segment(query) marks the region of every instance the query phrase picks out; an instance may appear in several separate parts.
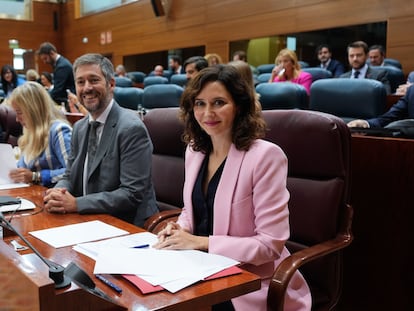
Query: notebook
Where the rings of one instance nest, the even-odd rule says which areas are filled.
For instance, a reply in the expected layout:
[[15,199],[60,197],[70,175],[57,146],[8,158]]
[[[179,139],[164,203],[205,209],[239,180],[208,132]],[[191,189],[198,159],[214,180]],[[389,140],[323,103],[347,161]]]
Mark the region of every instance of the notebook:
[[[0,212],[11,212],[18,211],[35,209],[35,207],[36,207],[34,203],[26,199],[21,198],[17,198],[6,196],[0,196]],[[19,201],[20,199],[20,203],[18,203]]]

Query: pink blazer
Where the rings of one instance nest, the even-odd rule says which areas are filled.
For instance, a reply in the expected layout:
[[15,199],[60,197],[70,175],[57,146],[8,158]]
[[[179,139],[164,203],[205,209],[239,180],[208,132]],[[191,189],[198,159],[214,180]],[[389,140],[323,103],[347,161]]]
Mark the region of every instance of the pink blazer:
[[[257,140],[247,152],[238,150],[232,145],[228,155],[216,193],[214,205],[214,222],[213,235],[209,237],[209,252],[226,256],[241,262],[243,268],[261,276],[262,280],[262,287],[258,291],[238,297],[232,300],[236,310],[267,310],[266,303],[269,282],[275,268],[289,253],[284,245],[289,236],[289,215],[288,206],[289,194],[286,187],[287,167],[287,158],[281,149],[274,144],[263,140]],[[195,182],[205,155],[200,152],[194,152],[191,148],[187,148],[185,162],[185,181],[183,193],[184,206],[178,222],[181,226],[193,233],[193,212],[191,196]],[[311,310],[311,297],[309,289],[301,274],[297,273],[290,283],[285,302],[285,310]]]
[[[294,79],[290,80],[290,82],[294,83],[299,84],[305,87],[306,90],[308,95],[310,95],[310,90],[312,82],[312,75],[307,72],[301,71],[298,77]],[[285,82],[287,81],[283,79],[279,79],[279,76],[276,76],[273,81],[274,82]]]

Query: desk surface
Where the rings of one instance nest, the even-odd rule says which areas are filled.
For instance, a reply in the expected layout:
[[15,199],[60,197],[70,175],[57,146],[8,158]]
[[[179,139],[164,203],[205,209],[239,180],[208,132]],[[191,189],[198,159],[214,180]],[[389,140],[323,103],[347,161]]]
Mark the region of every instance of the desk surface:
[[[114,275],[108,275],[108,279],[123,289],[123,293],[119,295],[100,282],[95,282],[98,287],[121,305],[131,310],[194,310],[207,309],[211,305],[247,293],[260,289],[260,277],[243,270],[241,274],[199,283],[182,290],[174,294],[165,291],[144,295],[134,286],[120,276]],[[0,190],[0,195],[8,195],[21,197],[33,201],[36,205],[36,209],[32,212],[22,211],[15,214],[11,222],[43,256],[65,267],[72,261],[82,268],[92,277],[93,273],[94,261],[88,257],[76,252],[70,247],[56,249],[37,239],[27,233],[31,231],[97,219],[133,233],[144,231],[142,229],[109,215],[50,214],[43,210],[43,204],[42,199],[45,188],[38,186],[32,186],[27,188]],[[33,263],[36,268],[36,273],[44,272],[47,277],[47,266],[35,257],[31,251],[25,251],[20,255]],[[65,289],[57,290],[56,294],[63,295],[71,291],[80,289],[72,283],[71,287]],[[8,244],[14,238],[24,244],[18,237],[7,237],[4,241]],[[72,307],[79,311],[79,302],[74,301]],[[73,310],[67,304],[67,310]]]

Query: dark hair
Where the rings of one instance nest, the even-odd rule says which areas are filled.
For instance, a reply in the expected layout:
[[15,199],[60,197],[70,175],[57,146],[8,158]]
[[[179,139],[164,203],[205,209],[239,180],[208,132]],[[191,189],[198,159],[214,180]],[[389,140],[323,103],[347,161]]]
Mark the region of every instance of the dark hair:
[[241,60],[247,62],[247,55],[245,51],[239,50],[240,51],[235,51],[233,55],[233,59],[235,55],[238,55],[240,61]]
[[198,71],[200,71],[205,68],[208,67],[208,63],[206,59],[204,57],[200,56],[194,56],[187,59],[186,60],[183,65],[184,69],[185,69],[187,65],[194,63],[197,70]]
[[182,61],[180,56],[176,55],[171,55],[169,58],[173,60],[175,62],[176,62],[181,65]]
[[49,82],[53,84],[53,77],[51,73],[47,72],[42,72],[41,75],[43,75]]
[[[8,94],[8,87],[9,83],[11,85],[13,89],[17,87],[18,80],[18,76],[14,67],[8,64],[7,64],[3,66],[1,70],[1,78],[2,88],[5,94]],[[7,71],[10,71],[12,74],[12,80],[10,83],[4,79],[4,76]]]
[[39,50],[38,49],[37,54],[42,55],[40,54],[45,54],[50,55],[51,52],[57,52],[57,50],[55,46],[51,43],[49,42],[45,42],[41,44]]
[[318,54],[323,48],[327,48],[330,53],[331,53],[331,49],[329,45],[325,43],[321,44],[316,48],[316,54]]
[[379,50],[380,54],[383,56],[385,56],[385,50],[383,46],[381,45],[372,45],[369,49],[369,51],[374,50]]
[[349,52],[349,49],[352,48],[363,48],[365,54],[368,54],[368,45],[363,41],[357,41],[350,43],[347,48],[347,52]]
[[248,84],[240,75],[238,71],[234,66],[228,65],[218,65],[203,68],[197,76],[192,79],[185,89],[182,96],[180,106],[180,118],[185,122],[183,140],[188,144],[196,151],[200,151],[204,153],[209,153],[212,149],[212,144],[210,136],[201,128],[194,116],[194,105],[195,99],[207,84],[215,81],[219,82],[224,86],[231,96],[237,108],[237,114],[234,120],[232,132],[232,141],[238,150],[248,150],[254,140],[265,136],[266,125],[261,113],[261,109],[255,102],[255,93],[253,87]]

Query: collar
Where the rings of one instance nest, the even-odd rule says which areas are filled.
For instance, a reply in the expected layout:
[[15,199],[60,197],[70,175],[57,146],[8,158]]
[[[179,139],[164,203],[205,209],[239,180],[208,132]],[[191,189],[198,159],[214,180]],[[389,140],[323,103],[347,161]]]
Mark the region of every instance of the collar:
[[99,117],[95,120],[92,117],[90,113],[89,116],[89,121],[98,121],[103,124],[105,124],[108,117],[109,113],[112,108],[114,101],[114,99],[112,99],[109,104]]

